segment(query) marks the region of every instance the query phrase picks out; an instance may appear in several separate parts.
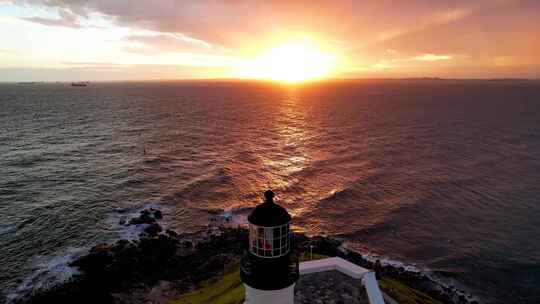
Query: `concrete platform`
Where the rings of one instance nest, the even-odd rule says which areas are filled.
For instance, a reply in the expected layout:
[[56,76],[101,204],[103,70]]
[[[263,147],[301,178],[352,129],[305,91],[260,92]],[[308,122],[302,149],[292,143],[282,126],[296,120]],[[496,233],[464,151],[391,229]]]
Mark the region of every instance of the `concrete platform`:
[[300,278],[295,289],[295,303],[355,303],[378,304],[384,304],[384,299],[380,289],[374,272],[354,264],[348,261],[338,257],[329,258],[304,262],[300,263]]
[[326,270],[328,271],[317,272],[301,275],[295,287],[295,296],[294,298],[295,304],[370,304],[360,278],[356,279],[349,276],[336,270]]

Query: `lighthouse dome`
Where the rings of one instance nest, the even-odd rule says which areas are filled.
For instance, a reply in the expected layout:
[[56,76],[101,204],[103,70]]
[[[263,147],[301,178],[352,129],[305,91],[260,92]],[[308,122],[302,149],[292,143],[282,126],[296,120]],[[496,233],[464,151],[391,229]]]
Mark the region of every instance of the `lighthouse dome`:
[[270,190],[265,192],[265,201],[254,209],[248,217],[249,223],[254,225],[266,227],[272,227],[279,226],[287,224],[291,221],[291,216],[286,210],[286,209],[274,203],[273,199],[274,193]]

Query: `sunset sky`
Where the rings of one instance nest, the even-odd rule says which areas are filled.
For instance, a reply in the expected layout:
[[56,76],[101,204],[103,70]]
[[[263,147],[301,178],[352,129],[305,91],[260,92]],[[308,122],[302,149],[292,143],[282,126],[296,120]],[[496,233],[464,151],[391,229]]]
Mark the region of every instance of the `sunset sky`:
[[540,78],[540,0],[434,1],[338,1],[263,1],[233,0],[229,1],[179,0],[43,0],[0,0],[0,81],[142,80],[148,79],[225,78],[263,78],[291,80],[309,78],[389,78],[412,77],[489,78]]

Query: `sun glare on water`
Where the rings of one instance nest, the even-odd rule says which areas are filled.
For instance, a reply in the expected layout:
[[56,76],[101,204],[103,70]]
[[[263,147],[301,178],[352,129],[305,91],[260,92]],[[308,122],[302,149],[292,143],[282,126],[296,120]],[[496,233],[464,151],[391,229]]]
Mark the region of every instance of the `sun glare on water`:
[[269,49],[253,61],[248,63],[240,70],[239,75],[247,78],[266,79],[287,82],[300,82],[310,80],[325,78],[335,65],[335,55],[324,53],[313,46],[305,43],[289,43],[274,47]]

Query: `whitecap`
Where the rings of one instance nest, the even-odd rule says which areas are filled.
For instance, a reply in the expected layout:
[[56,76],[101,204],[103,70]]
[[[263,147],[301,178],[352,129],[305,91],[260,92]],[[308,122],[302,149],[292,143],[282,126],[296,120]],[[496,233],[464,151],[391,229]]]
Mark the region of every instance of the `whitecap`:
[[75,268],[70,267],[69,263],[81,255],[87,249],[83,248],[69,248],[65,254],[52,256],[36,256],[32,264],[36,270],[22,281],[16,288],[8,293],[6,298],[8,304],[17,302],[17,300],[26,298],[37,291],[46,290],[58,285],[66,282],[80,272]]

